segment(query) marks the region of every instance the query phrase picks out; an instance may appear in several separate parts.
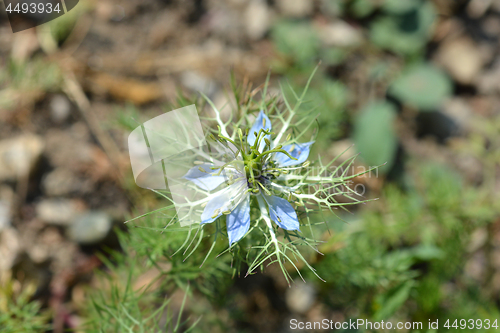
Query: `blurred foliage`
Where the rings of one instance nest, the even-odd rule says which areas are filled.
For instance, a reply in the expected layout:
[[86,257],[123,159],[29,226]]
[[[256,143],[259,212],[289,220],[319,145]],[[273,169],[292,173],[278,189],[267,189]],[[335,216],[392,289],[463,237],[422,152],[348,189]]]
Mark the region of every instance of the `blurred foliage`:
[[419,64],[421,65],[412,66],[406,69],[391,85],[389,89],[389,93],[404,103],[418,108],[423,111],[430,110],[434,110],[440,106],[445,99],[451,96],[452,90],[452,83],[448,76],[441,70],[433,66],[426,64]]
[[383,15],[374,20],[370,28],[370,38],[375,45],[402,55],[411,55],[423,51],[431,35],[436,13],[433,4],[428,1],[410,1],[386,0],[382,7]]
[[326,285],[320,284],[323,300],[333,308],[342,308],[347,304],[352,304],[350,316],[354,318],[366,318],[373,321],[387,320],[393,317],[410,321],[445,320],[451,318],[498,318],[499,312],[489,295],[477,292],[477,282],[463,275],[464,266],[469,256],[467,250],[472,231],[487,224],[495,213],[491,211],[489,217],[477,213],[477,194],[470,188],[465,189],[460,177],[443,165],[413,161],[414,185],[405,190],[393,185],[385,186],[380,204],[364,211],[357,219],[349,224],[332,223],[333,236],[322,248],[328,253],[316,266],[319,273],[329,277]]
[[9,273],[5,272],[0,275],[0,327],[2,332],[9,333],[40,332],[49,329],[49,313],[44,310],[42,312],[40,302],[32,300],[36,290],[36,284],[32,282],[22,284],[17,280],[12,279]]
[[275,24],[275,25],[272,31],[272,37],[275,43],[276,47],[283,55],[287,55],[296,66],[303,67],[309,67],[318,53],[320,48],[320,41],[316,31],[309,22],[284,20]]
[[34,96],[48,92],[59,90],[62,80],[61,70],[57,64],[44,60],[39,56],[29,62],[19,62],[11,60],[6,68],[0,68],[0,87],[6,87],[0,91],[0,108],[5,109],[12,109],[20,102],[25,102]]
[[[207,297],[213,301],[219,295],[224,295],[231,275],[229,264],[224,258],[207,258],[204,263],[205,253],[197,250],[187,261],[176,251],[186,239],[185,230],[170,231],[163,233],[165,220],[148,217],[140,221],[140,227],[129,224],[131,232],[117,231],[123,251],[111,251],[100,257],[108,269],[100,273],[98,279],[99,288],[88,289],[89,297],[83,307],[87,319],[83,326],[88,332],[122,332],[126,331],[143,332],[163,331],[176,332],[205,332],[202,328],[197,327],[197,322],[216,322],[212,315],[207,315],[205,310],[194,305],[189,306],[189,315],[182,315],[186,303],[190,303],[189,297]],[[180,305],[172,306],[172,295],[178,290],[184,290],[184,299]],[[202,240],[204,247],[208,246],[207,240]]]
[[386,163],[384,166],[380,167],[380,172],[385,172],[392,167],[397,147],[397,139],[394,128],[394,121],[396,114],[395,107],[390,103],[383,101],[379,101],[371,103],[361,110],[354,124],[353,133],[353,139],[357,148],[366,164],[370,166],[377,166]]

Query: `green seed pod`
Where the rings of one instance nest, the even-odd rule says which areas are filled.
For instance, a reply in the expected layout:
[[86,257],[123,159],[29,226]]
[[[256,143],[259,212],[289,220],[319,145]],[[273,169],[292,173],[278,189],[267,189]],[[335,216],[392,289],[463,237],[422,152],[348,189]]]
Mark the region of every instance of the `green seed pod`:
[[307,161],[301,166],[305,168],[309,167],[310,163],[311,165],[310,161]]
[[270,147],[271,146],[271,142],[266,138],[264,138],[264,139],[266,143],[266,145]]
[[205,173],[207,173],[207,171],[201,167],[198,167],[199,171]]
[[289,141],[291,138],[292,134],[290,133],[289,133],[286,138],[286,141]]

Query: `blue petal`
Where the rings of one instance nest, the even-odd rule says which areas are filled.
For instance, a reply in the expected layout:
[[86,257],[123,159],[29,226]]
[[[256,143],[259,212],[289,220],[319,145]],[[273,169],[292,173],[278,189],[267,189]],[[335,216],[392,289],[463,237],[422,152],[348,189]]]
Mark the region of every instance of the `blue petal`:
[[[261,110],[251,129],[250,129],[247,141],[249,144],[251,146],[255,144],[256,138],[255,132],[258,134],[261,129],[264,129],[270,131],[272,128],[271,122],[267,116],[266,116],[262,110]],[[265,135],[261,140],[258,149],[259,152],[262,152],[265,146],[265,142],[264,138],[266,138],[270,139],[270,135]],[[264,122],[265,119],[265,126],[263,126]]]
[[299,230],[299,223],[296,212],[290,203],[285,199],[274,196],[264,196],[265,199],[269,206],[270,218],[280,227],[286,230]]
[[[211,170],[212,164],[201,164],[203,165],[196,166],[190,169],[183,177],[183,178],[191,181],[201,188],[201,189],[210,191],[213,190],[223,183],[227,178],[223,172],[219,175],[214,175],[219,172],[219,169],[215,170]],[[200,167],[208,173],[203,172],[199,170]]]
[[308,143],[285,145],[282,149],[290,153],[291,156],[298,160],[293,160],[286,155],[282,153],[276,153],[274,159],[278,165],[283,167],[290,166],[302,163],[306,161],[309,155],[310,151],[310,146],[315,142],[306,142]]
[[[201,223],[211,223],[219,217],[221,216],[224,211],[232,209],[234,204],[238,202],[242,195],[245,195],[246,185],[246,179],[235,183],[213,194],[213,198],[208,202],[201,216]],[[217,209],[218,211],[216,215]]]
[[227,229],[229,240],[230,245],[238,241],[246,234],[249,229],[250,223],[250,196],[247,196],[226,218]]

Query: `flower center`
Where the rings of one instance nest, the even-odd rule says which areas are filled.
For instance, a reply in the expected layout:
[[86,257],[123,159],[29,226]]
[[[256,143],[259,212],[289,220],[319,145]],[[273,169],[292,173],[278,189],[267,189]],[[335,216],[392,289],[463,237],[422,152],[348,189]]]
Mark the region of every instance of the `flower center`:
[[[249,136],[249,128],[243,132],[240,128],[236,129],[239,140],[233,140],[222,135],[219,128],[219,141],[225,141],[226,144],[230,143],[237,148],[242,157],[245,175],[247,179],[249,191],[256,194],[263,190],[266,194],[270,195],[267,185],[271,179],[275,178],[286,171],[278,166],[271,157],[276,153],[283,153],[294,159],[288,152],[282,149],[282,146],[273,147],[269,139],[274,133],[269,130],[261,129],[257,132],[252,133],[255,139],[252,145],[248,140]],[[221,166],[221,171],[223,170],[225,166]]]

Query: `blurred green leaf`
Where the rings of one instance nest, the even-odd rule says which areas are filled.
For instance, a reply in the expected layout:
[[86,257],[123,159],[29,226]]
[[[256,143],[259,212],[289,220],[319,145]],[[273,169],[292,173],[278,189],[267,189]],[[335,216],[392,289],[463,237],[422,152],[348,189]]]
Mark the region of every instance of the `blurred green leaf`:
[[413,256],[417,259],[424,261],[428,261],[434,259],[440,259],[442,258],[444,254],[442,250],[441,250],[437,247],[433,245],[426,245],[422,244],[413,249]]
[[344,14],[346,3],[349,0],[322,0],[321,2],[321,6],[322,12],[323,12],[333,17],[338,17]]
[[373,317],[375,321],[380,321],[388,318],[396,312],[406,301],[409,297],[411,291],[415,284],[414,280],[408,280],[396,287],[391,289],[386,293],[378,295],[375,301],[375,304],[380,307],[376,311]]
[[422,64],[410,68],[404,72],[401,76],[392,83],[389,89],[389,93],[403,102],[417,107],[423,110],[431,110],[439,106],[443,100],[451,95],[452,89],[452,85],[451,81],[445,73],[439,69],[429,64]]
[[338,65],[345,61],[348,55],[346,51],[344,49],[336,47],[329,47],[331,48],[326,48],[321,50],[320,57],[321,61],[325,63],[325,65]]
[[272,37],[278,50],[284,54],[293,58],[293,60],[299,64],[305,64],[309,63],[315,59],[319,50],[320,45],[320,41],[317,33],[309,22],[300,22],[287,20],[279,22],[275,25],[272,31]]
[[436,13],[434,6],[429,2],[426,2],[412,10],[400,14],[383,16],[375,20],[370,27],[370,37],[373,43],[385,49],[404,55],[410,55],[422,51],[424,47],[427,43],[431,35]]
[[412,10],[418,9],[418,7],[422,6],[423,2],[424,1],[418,0],[385,0],[382,5],[382,9],[387,12],[395,14],[402,14],[408,12]]
[[371,103],[364,108],[360,113],[354,124],[354,131],[353,138],[362,159],[370,166],[380,165],[386,162],[388,163],[379,169],[382,172],[387,172],[393,164],[397,146],[397,138],[393,127],[393,123],[396,112],[395,107],[390,103],[383,101],[377,101]]
[[356,17],[362,18],[367,16],[373,13],[377,8],[377,6],[374,0],[354,0],[352,3],[351,9],[353,13]]

